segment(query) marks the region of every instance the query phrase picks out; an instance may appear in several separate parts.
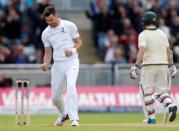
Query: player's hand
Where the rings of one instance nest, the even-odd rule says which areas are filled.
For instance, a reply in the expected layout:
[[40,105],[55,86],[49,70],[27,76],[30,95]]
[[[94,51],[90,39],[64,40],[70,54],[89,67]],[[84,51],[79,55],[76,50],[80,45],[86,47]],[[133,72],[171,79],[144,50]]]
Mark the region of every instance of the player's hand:
[[72,51],[68,50],[65,50],[65,56],[68,57],[69,57],[73,54]]
[[175,65],[171,65],[173,66],[169,66],[169,73],[172,78],[176,78],[175,77],[177,73],[177,69]]
[[69,57],[77,52],[76,48],[72,48],[69,50],[65,50],[65,56],[68,57]]
[[130,78],[135,79],[138,77],[139,72],[139,68],[135,65],[133,65],[130,70]]
[[46,63],[41,64],[40,66],[43,71],[47,71],[48,69],[48,64]]

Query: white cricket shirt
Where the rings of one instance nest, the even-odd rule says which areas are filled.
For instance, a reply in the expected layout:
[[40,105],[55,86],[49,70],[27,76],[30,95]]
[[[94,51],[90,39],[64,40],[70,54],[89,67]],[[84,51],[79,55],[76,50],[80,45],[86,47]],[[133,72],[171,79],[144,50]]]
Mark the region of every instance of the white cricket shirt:
[[145,51],[142,63],[142,65],[153,64],[168,64],[168,61],[167,52],[166,48],[169,47],[169,43],[167,37],[164,32],[160,29],[155,29],[157,30],[145,30],[139,34],[139,39],[138,37],[139,44],[138,42],[138,47],[143,46],[146,48]]
[[73,58],[78,57],[78,53],[77,52],[72,55],[73,56],[67,57],[65,55],[65,50],[69,50],[73,48],[75,44],[73,40],[73,39],[78,37],[80,36],[77,28],[75,24],[69,21],[64,20],[60,19],[59,18],[60,22],[59,25],[55,27],[53,27],[47,26],[45,30],[42,33],[42,34],[41,38],[44,45],[44,47],[46,47],[51,46],[53,49],[53,60],[56,61],[62,61],[69,60]]

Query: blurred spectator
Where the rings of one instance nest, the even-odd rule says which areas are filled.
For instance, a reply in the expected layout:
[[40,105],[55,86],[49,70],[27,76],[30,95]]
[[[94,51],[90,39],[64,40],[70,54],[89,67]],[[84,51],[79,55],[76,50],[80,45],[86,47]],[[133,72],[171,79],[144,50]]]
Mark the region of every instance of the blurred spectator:
[[151,10],[158,2],[158,0],[145,0],[143,1],[144,7],[146,10]]
[[10,78],[3,75],[0,75],[0,87],[11,87],[13,84],[13,80]]
[[10,48],[10,53],[6,58],[4,63],[8,64],[15,63],[15,51],[13,51],[17,49],[15,49],[16,45],[15,43],[14,43],[10,45],[9,50]]
[[21,43],[26,46],[27,46],[33,43],[33,35],[30,31],[28,26],[27,25],[23,25],[21,29],[20,40],[21,38]]
[[30,45],[28,46],[24,46],[24,54],[28,57],[29,63],[33,63],[33,62],[36,58],[35,53],[36,55],[36,51],[37,53],[39,49],[35,49],[34,46]]
[[18,63],[16,64],[25,63],[38,63],[42,62],[42,51],[40,50],[43,45],[41,41],[41,32],[45,29],[47,25],[43,18],[43,9],[51,3],[51,0],[1,0],[0,3],[0,63]]
[[[179,19],[179,9],[177,5],[178,1],[176,0],[89,0],[89,11],[86,12],[86,16],[92,21],[92,37],[96,46],[97,50],[97,56],[100,62],[108,62],[108,56],[110,58],[118,45],[121,48],[123,56],[127,62],[132,63],[135,59],[137,47],[137,39],[138,35],[142,30],[142,24],[141,19],[143,15],[145,10],[153,10],[158,14],[159,18],[159,28],[163,30],[167,34],[168,38],[173,46],[175,62],[179,62],[178,57],[178,47]],[[39,63],[41,60],[41,56],[42,52],[41,49],[43,45],[41,41],[41,33],[47,25],[43,18],[43,9],[47,6],[51,4],[51,0],[0,0],[0,63]],[[22,49],[16,49],[20,47]],[[116,40],[118,42],[113,42]],[[21,51],[17,52],[16,50]]]
[[10,54],[11,53],[9,49],[6,47],[0,44],[0,64],[5,63],[6,63],[6,60],[7,58]]
[[6,37],[10,39],[9,43],[10,42],[16,40],[20,40],[21,30],[21,25],[22,27],[20,17],[16,11],[15,9],[10,9],[7,16],[7,20],[6,20],[7,22],[5,30],[6,28]]
[[174,18],[173,17],[171,29],[171,33],[175,38],[176,36],[176,35],[179,31],[179,16],[178,16]]
[[[92,11],[95,12],[92,16],[88,17],[91,18],[93,24],[95,25],[93,30],[97,31],[92,34],[96,33],[97,35],[95,42],[98,46],[97,47],[97,51],[99,55],[98,56],[101,61],[103,61],[102,57],[100,56],[105,56],[104,62],[109,62],[112,57],[112,53],[116,48],[116,46],[112,45],[111,44],[108,48],[105,43],[106,39],[109,41],[109,34],[106,35],[106,32],[112,29],[114,31],[113,35],[117,35],[118,39],[118,42],[116,42],[116,45],[120,46],[122,57],[125,61],[129,63],[133,63],[134,62],[136,58],[137,48],[137,41],[138,35],[143,29],[142,23],[142,19],[143,15],[146,10],[152,10],[156,12],[158,14],[159,18],[158,24],[159,28],[163,30],[167,35],[168,39],[172,42],[171,45],[173,45],[174,51],[175,62],[179,62],[178,59],[179,50],[178,47],[179,35],[178,37],[179,29],[179,8],[177,7],[176,0],[120,0],[111,0],[109,4],[108,5],[104,4],[104,0],[98,0],[97,2],[93,1],[93,5],[99,5],[94,7],[98,7],[96,11]],[[101,18],[106,18],[108,19],[103,19],[99,22],[100,24],[98,27],[98,14],[102,14],[102,16],[109,16],[107,17],[103,17]],[[106,50],[101,51],[101,45],[106,48],[104,49]],[[110,21],[105,21],[110,18]],[[104,14],[108,14],[109,15],[104,15]],[[108,9],[105,8],[108,7]],[[103,4],[98,4],[101,3]]]
[[0,36],[4,36],[5,34],[6,20],[4,12],[0,10]]
[[43,54],[42,50],[37,50],[35,53],[35,60],[31,62],[34,63],[39,63],[39,64],[43,62]]
[[129,60],[128,58],[128,63],[134,63],[136,60],[137,53],[137,49],[135,45],[133,44],[132,43],[129,47],[129,51],[128,56]]
[[103,39],[104,39],[106,34],[109,28],[110,30],[111,26],[111,17],[112,17],[110,13],[106,4],[102,4],[104,5],[101,5],[101,12],[98,14],[97,14],[96,18],[97,16],[97,25],[98,41],[98,45],[99,43],[98,47],[103,47],[104,42]]
[[15,52],[15,54],[14,52],[15,56],[14,60],[15,58],[15,63],[18,64],[24,64],[29,63],[29,61],[28,56],[25,55],[24,50],[24,46],[20,44],[17,44],[13,51]]
[[10,63],[23,64],[29,63],[29,60],[27,55],[25,55],[24,50],[24,46],[21,44],[17,44],[15,43],[11,45],[10,50],[11,48],[11,53],[7,56],[6,61],[6,63]]
[[174,57],[174,62],[179,63],[179,33],[176,34],[176,39],[173,45]]
[[169,27],[165,25],[165,23],[164,19],[160,18],[159,21],[159,28],[164,31],[168,38],[169,40],[170,38],[170,31]]
[[127,59],[128,57],[128,63],[133,63],[136,61],[137,51],[137,47],[138,49],[137,44],[138,39],[136,34],[134,33],[136,32],[131,32],[131,34],[129,36],[129,41],[128,50],[125,56],[126,56]]
[[151,10],[157,13],[159,17],[161,15],[161,11],[160,7],[161,9],[160,0],[153,0],[153,4],[152,4],[151,8],[148,9]]
[[31,23],[32,31],[32,32],[36,33],[33,35],[37,36],[34,38],[34,41],[35,45],[34,46],[39,49],[40,48],[44,47],[43,46],[41,39],[41,34],[43,30],[47,27],[47,23],[44,21],[43,16],[43,11],[45,7],[49,5],[49,0],[39,0],[39,1],[31,6],[28,10],[28,14],[31,22],[29,23]]
[[114,57],[111,61],[112,64],[122,64],[127,63],[127,62],[123,54],[123,49],[121,47],[117,47],[116,49],[115,47],[114,56]]
[[0,9],[3,10],[7,4],[8,2],[8,0],[0,0]]
[[121,4],[120,4],[116,5],[116,7],[117,9],[114,10],[111,22],[111,26],[113,30],[114,30],[117,35],[118,33],[118,35],[123,33],[124,31],[122,24],[123,19],[127,18],[127,13],[123,5]]
[[89,11],[86,11],[86,16],[90,19],[92,20],[92,37],[94,41],[96,47],[98,45],[97,42],[98,37],[97,39],[97,37],[98,33],[97,35],[98,24],[97,15],[101,13],[101,9],[100,11],[101,5],[105,4],[103,0],[89,0],[89,4],[90,6]]
[[117,41],[118,43],[118,39],[113,30],[109,30],[108,33],[107,37],[105,41],[106,45],[107,48],[108,46],[106,53],[104,51],[105,57],[104,61],[105,63],[109,63],[114,59],[114,55],[115,49],[118,44]]
[[93,29],[94,36],[93,34],[94,38],[95,42],[96,42],[96,46],[100,48],[103,48],[104,44],[103,46],[104,42],[104,38],[106,37],[106,34],[109,28],[110,30],[111,26],[111,18],[112,16],[109,10],[107,5],[103,2],[99,5],[100,12],[96,14],[89,14],[91,13],[87,12],[87,17],[91,19],[93,21],[93,25],[95,29],[94,31]]
[[133,45],[137,47],[137,37],[136,33],[131,24],[131,23],[130,19],[126,18],[123,20],[123,26],[124,30],[123,34],[119,35],[118,43],[123,47],[125,57],[127,58],[125,59],[128,59],[128,55],[129,49],[130,44],[135,44]]
[[92,15],[95,15],[100,13],[101,12],[100,9],[100,5],[104,4],[104,1],[102,0],[89,0],[90,10],[90,12],[88,12]]
[[125,10],[126,9],[128,13],[128,18],[129,18],[133,28],[135,29],[137,33],[140,33],[142,30],[142,24],[141,19],[144,13],[144,11],[142,7],[141,6],[140,2],[138,1],[134,1],[130,0],[130,3],[126,5],[126,6]]

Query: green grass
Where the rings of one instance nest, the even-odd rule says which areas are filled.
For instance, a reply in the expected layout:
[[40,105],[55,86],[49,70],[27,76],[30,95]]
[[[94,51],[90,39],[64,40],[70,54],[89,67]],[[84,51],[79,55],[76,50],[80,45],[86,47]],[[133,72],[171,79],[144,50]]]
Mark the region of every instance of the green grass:
[[166,125],[162,125],[161,123],[162,119],[162,115],[157,115],[157,119],[158,123],[157,125],[147,125],[142,123],[143,118],[143,114],[135,113],[80,113],[80,126],[78,127],[71,127],[70,125],[70,121],[66,122],[62,127],[54,127],[53,124],[54,120],[55,122],[56,116],[54,115],[33,115],[29,118],[31,118],[31,124],[27,126],[19,126],[14,124],[14,116],[6,116],[4,115],[0,116],[0,131],[152,131],[150,130],[156,131],[154,130],[161,131],[175,131],[179,130],[179,118],[177,118],[175,122]]

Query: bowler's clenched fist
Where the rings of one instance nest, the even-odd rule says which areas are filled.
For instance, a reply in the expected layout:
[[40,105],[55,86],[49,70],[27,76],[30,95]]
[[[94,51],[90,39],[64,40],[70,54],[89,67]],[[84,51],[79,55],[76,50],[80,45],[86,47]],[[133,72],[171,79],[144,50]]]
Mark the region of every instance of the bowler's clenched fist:
[[73,54],[72,51],[68,50],[65,50],[65,56],[68,57],[69,57]]
[[40,66],[43,71],[47,71],[48,69],[48,64],[46,63],[41,64]]

